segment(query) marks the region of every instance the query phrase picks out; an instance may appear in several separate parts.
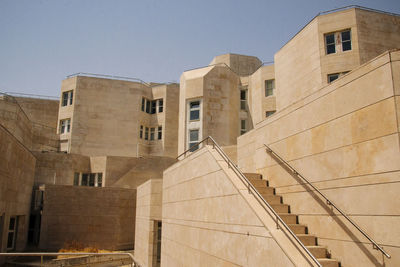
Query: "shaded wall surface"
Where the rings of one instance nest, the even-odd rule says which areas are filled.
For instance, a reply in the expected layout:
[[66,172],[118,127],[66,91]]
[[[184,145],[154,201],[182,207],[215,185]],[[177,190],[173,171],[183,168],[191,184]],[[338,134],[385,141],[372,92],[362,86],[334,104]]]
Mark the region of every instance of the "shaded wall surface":
[[157,266],[156,257],[156,225],[158,221],[161,221],[162,213],[162,179],[153,179],[144,183],[137,188],[136,217],[135,228],[135,259],[139,262],[141,266],[146,267]]
[[10,216],[18,216],[16,248],[19,251],[25,248],[27,237],[30,208],[34,175],[34,171],[36,160],[33,154],[9,132],[0,124],[0,252],[6,252],[8,230],[9,226]]
[[66,243],[73,242],[77,242],[85,246],[90,246],[110,250],[133,249],[134,245],[136,190],[112,188],[76,187],[77,186],[46,185],[44,189],[44,196],[40,240],[39,247],[44,250],[55,251],[63,247]]
[[331,250],[333,257],[341,260],[342,266],[379,266],[383,265],[381,253],[373,249],[364,237],[342,217],[333,212],[318,195],[293,176],[265,151],[264,143],[268,145],[285,159],[348,214],[359,225],[391,254],[392,259],[385,261],[387,266],[398,266],[400,262],[400,250],[399,212],[400,201],[398,194],[400,186],[399,116],[400,68],[400,51],[383,54],[330,84],[321,88],[313,94],[261,123],[252,131],[238,138],[238,164],[244,171],[261,173],[291,207],[292,212],[299,215],[300,223],[307,224],[311,232],[317,236],[320,245],[327,245]]
[[161,266],[296,266],[306,266],[310,265],[281,231],[276,229],[276,224],[249,192],[247,188],[238,178],[222,159],[220,155],[210,147],[204,147],[167,169],[164,173],[163,183],[162,218],[163,227],[162,231]]

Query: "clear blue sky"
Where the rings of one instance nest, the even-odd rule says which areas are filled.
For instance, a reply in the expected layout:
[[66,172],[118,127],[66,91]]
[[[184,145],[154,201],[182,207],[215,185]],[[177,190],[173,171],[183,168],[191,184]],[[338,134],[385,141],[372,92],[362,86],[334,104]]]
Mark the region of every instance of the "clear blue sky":
[[354,1],[332,0],[263,0],[257,1],[247,0],[166,0],[162,1],[144,0],[0,0],[0,92],[14,92],[58,96],[61,82],[67,75],[78,72],[85,72],[135,77],[150,82],[165,82],[178,81],[183,71],[193,68],[208,65],[214,56],[230,52],[257,56],[263,61],[272,61],[274,53],[319,12],[349,5],[359,5],[400,14],[400,0],[376,0]]

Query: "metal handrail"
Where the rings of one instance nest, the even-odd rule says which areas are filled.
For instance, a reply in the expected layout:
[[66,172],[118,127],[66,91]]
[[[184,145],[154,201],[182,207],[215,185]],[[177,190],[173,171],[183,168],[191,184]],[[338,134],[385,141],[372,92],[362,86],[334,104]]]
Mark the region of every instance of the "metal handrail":
[[220,154],[224,161],[228,164],[228,168],[231,168],[234,172],[241,180],[245,186],[247,186],[249,193],[254,195],[265,211],[269,213],[274,219],[276,223],[277,229],[283,229],[279,226],[279,222],[284,227],[291,236],[300,246],[304,251],[315,263],[319,267],[323,267],[314,256],[299,239],[295,234],[283,220],[275,211],[271,206],[260,194],[238,167],[230,159],[222,149],[212,137],[210,136],[207,137],[179,155],[177,158],[178,160],[183,155],[185,155],[192,150],[197,147],[198,148],[200,144],[205,143],[205,141],[208,146],[208,141],[210,140],[214,149]]
[[40,99],[49,100],[59,100],[59,97],[53,96],[42,95],[32,94],[25,93],[13,92],[5,92],[5,94],[16,97],[36,98]]
[[383,255],[390,259],[392,257],[380,246],[364,231],[349,217],[339,208],[325,195],[317,188],[311,183],[293,167],[278,154],[265,144],[263,145],[266,147],[267,152],[271,153],[283,163],[291,170],[293,174],[302,179],[309,185],[321,196],[326,200],[327,205],[332,206],[358,230],[372,243],[373,247],[373,249],[380,250]]
[[66,76],[66,78],[69,78],[77,76],[94,77],[100,78],[113,79],[127,81],[131,81],[138,82],[145,85],[145,86],[149,87],[149,84],[142,80],[138,78],[127,77],[111,75],[100,74],[88,73],[83,72],[79,72],[77,73],[76,73]]
[[125,255],[129,256],[132,260],[132,264],[131,265],[132,267],[136,266],[140,266],[139,265],[135,260],[132,254],[132,253],[125,252],[107,253],[87,253],[81,252],[73,253],[67,252],[63,253],[59,252],[32,252],[16,253],[13,252],[9,253],[0,253],[0,256],[40,256],[41,258],[41,265],[39,266],[43,266],[43,257],[46,256],[57,256],[61,255],[68,256],[68,255],[72,256],[76,255],[83,256],[87,255],[92,256],[98,255],[96,256],[103,255]]

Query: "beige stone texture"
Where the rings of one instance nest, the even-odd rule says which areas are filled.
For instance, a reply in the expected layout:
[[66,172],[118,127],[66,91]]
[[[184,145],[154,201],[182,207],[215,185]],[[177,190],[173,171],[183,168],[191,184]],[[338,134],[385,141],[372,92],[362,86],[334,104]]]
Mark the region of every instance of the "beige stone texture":
[[[22,252],[26,247],[30,209],[36,159],[26,146],[17,139],[6,129],[0,124],[0,252],[6,252],[8,231],[10,216],[18,216],[18,226],[15,249]],[[2,263],[2,259],[0,259],[0,264]]]
[[58,111],[59,105],[59,101],[57,100],[40,99],[36,98],[20,97],[15,97],[18,103],[24,111],[29,119],[31,121],[35,123],[55,129],[57,128]]
[[244,55],[235,54],[229,53],[231,54],[226,54],[217,56],[211,61],[210,65],[223,64],[229,67],[239,76],[246,76],[251,74],[255,72],[262,64],[262,63],[257,57]]
[[247,186],[238,178],[212,146],[206,146],[170,167],[164,172],[162,217],[163,221],[162,248],[161,266],[309,266],[313,265],[299,250],[283,231],[276,229],[276,223],[270,213],[266,212],[253,195],[248,193]]
[[134,245],[136,190],[129,189],[88,187],[56,185],[47,184],[44,188],[43,207],[41,225],[40,241],[39,246],[41,250],[46,250],[55,251],[63,247],[66,243],[75,241],[85,246],[89,246],[111,250],[132,249]]
[[285,203],[290,205],[292,213],[298,214],[300,223],[307,224],[310,231],[317,236],[319,244],[328,246],[334,258],[338,258],[343,266],[383,266],[383,256],[371,247],[366,238],[329,206],[318,194],[289,172],[265,151],[264,143],[278,153],[325,194],[381,245],[391,253],[392,259],[385,259],[385,266],[399,266],[398,252],[400,233],[397,226],[398,222],[400,198],[398,198],[400,165],[398,110],[392,74],[398,66],[390,60],[399,56],[399,51],[385,53],[358,68],[328,86],[322,86],[319,90],[261,123],[252,131],[238,138],[238,164],[245,172],[260,172],[276,190],[277,194],[282,195]]
[[162,219],[162,179],[151,179],[137,187],[136,215],[135,234],[135,258],[141,266],[146,267],[157,266],[156,257],[156,242],[155,224]]
[[[63,80],[61,92],[73,90],[74,94],[72,105],[60,106],[58,120],[71,119],[71,132],[59,135],[62,143],[61,150],[89,156],[117,156],[134,157],[151,155],[177,157],[176,137],[177,133],[177,119],[178,111],[176,103],[178,96],[179,88],[177,84],[159,85],[152,87],[142,83],[122,80],[78,76]],[[150,100],[163,98],[163,113],[149,114],[140,110],[143,97]],[[161,140],[150,141],[139,138],[140,125],[147,127],[155,127],[162,126],[163,136]]]

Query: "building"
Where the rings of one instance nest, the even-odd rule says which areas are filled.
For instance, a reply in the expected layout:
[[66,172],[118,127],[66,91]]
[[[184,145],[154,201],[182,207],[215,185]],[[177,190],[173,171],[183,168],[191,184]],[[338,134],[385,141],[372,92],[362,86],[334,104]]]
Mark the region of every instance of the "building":
[[[349,7],[317,15],[275,54],[273,63],[265,63],[253,56],[230,54],[216,56],[208,66],[183,72],[179,84],[156,84],[128,78],[80,73],[68,77],[62,83],[60,101],[4,96],[0,103],[0,148],[1,200],[0,204],[1,251],[24,250],[29,239],[41,249],[56,250],[71,237],[86,244],[111,249],[135,249],[135,257],[142,266],[319,266],[396,266],[400,264],[399,200],[400,146],[400,102],[400,16],[360,7]],[[367,238],[333,207],[338,206],[390,255],[390,259],[375,248]],[[196,144],[210,135],[219,143],[209,146]],[[100,239],[100,231],[107,231],[108,235]],[[22,182],[25,190],[17,189]],[[247,178],[242,177],[236,165]]]

